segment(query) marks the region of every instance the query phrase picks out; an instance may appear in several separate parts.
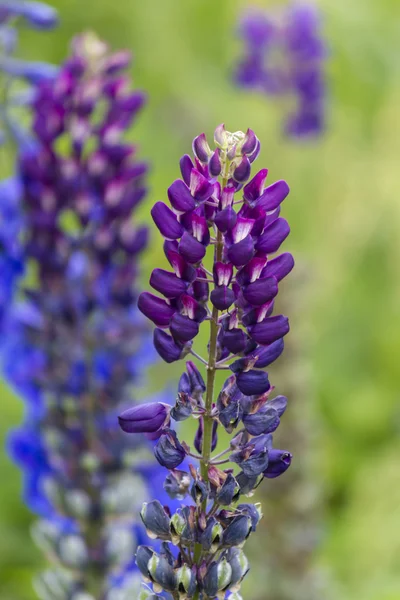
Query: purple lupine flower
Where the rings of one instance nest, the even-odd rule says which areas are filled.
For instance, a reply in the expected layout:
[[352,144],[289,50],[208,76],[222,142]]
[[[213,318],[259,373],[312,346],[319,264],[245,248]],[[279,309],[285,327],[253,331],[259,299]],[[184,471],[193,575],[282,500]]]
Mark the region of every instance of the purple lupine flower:
[[[194,159],[186,154],[180,161],[182,179],[175,180],[168,190],[169,204],[158,202],[152,211],[154,221],[164,239],[164,251],[171,269],[154,268],[149,283],[155,293],[143,292],[138,301],[139,309],[155,324],[154,345],[161,357],[169,364],[190,355],[207,367],[206,382],[195,362],[188,361],[179,382],[176,402],[170,411],[159,404],[125,413],[120,416],[124,430],[144,430],[158,438],[154,451],[157,461],[169,470],[164,486],[170,497],[182,499],[190,496],[192,503],[181,506],[175,513],[157,499],[145,506],[142,517],[149,536],[163,541],[162,552],[157,552],[147,546],[139,546],[136,564],[150,586],[142,590],[144,600],[164,591],[176,596],[201,600],[230,597],[239,600],[238,590],[249,566],[241,548],[262,517],[259,505],[235,504],[242,495],[251,495],[264,478],[273,478],[285,472],[291,463],[291,453],[273,448],[273,435],[286,409],[287,401],[283,396],[273,397],[269,375],[264,369],[279,357],[284,347],[283,337],[290,331],[287,317],[273,314],[279,283],[294,267],[293,256],[287,252],[276,255],[289,233],[289,225],[280,215],[280,207],[290,191],[285,181],[278,181],[266,187],[267,169],[262,169],[251,178],[251,166],[260,152],[260,143],[253,131],[230,133],[221,125],[215,131],[215,149],[210,147],[203,133],[193,141]],[[196,433],[191,444],[181,441],[172,424],[190,418],[197,420]],[[207,359],[203,358],[194,347],[198,333],[205,325],[210,327]],[[228,448],[216,454],[219,426],[234,435]],[[215,393],[215,374],[219,370],[231,371],[219,394]],[[170,542],[179,548],[178,557],[171,551]],[[184,460],[191,460],[189,471],[184,470]]]
[[[146,244],[147,230],[134,222],[134,211],[146,194],[146,164],[137,160],[137,147],[125,140],[126,131],[144,102],[144,93],[132,89],[125,70],[129,65],[129,55],[124,52],[112,54],[105,44],[92,35],[82,35],[73,41],[72,53],[54,80],[41,82],[33,103],[34,146],[20,156],[21,203],[24,215],[24,253],[29,269],[35,269],[36,277],[22,282],[19,290],[21,301],[15,302],[8,320],[4,357],[6,377],[26,402],[26,421],[10,438],[9,450],[24,472],[26,502],[43,517],[35,527],[35,539],[46,539],[47,547],[58,566],[51,576],[42,578],[37,586],[43,597],[75,598],[88,596],[110,600],[127,589],[137,598],[138,571],[132,559],[136,545],[145,541],[138,527],[140,507],[144,498],[155,493],[159,485],[161,469],[152,456],[152,444],[143,438],[124,435],[118,425],[117,413],[128,407],[144,366],[156,357],[145,322],[137,307],[136,281],[142,250]],[[169,409],[162,394],[158,402],[127,410],[130,418],[139,414],[141,425],[129,427],[131,431],[147,431],[151,437],[168,424]]]
[[321,134],[325,128],[326,85],[324,68],[327,53],[321,30],[321,19],[317,7],[310,4],[294,3],[283,11],[274,13],[260,10],[249,11],[244,14],[239,25],[238,33],[245,45],[244,58],[240,60],[235,73],[235,81],[239,86],[268,95],[293,98],[294,108],[285,119],[284,131],[290,137],[300,137]]
[[[12,137],[17,146],[24,149],[29,142],[30,135],[19,123],[18,111],[24,110],[34,97],[35,87],[43,78],[54,77],[56,68],[48,64],[13,58],[18,39],[17,17],[24,17],[29,26],[39,29],[49,29],[55,27],[57,20],[57,12],[45,3],[13,0],[0,0],[0,146],[5,143]],[[23,257],[21,240],[22,218],[20,203],[20,178],[16,175],[0,183],[0,266],[1,270],[0,305],[0,331],[2,332],[4,320],[12,299],[16,283],[23,271]],[[23,81],[29,84],[27,88],[14,92],[14,83],[19,78],[19,87]]]
[[[41,82],[48,79],[52,79],[56,76],[57,68],[53,65],[47,63],[17,58],[13,56],[18,40],[18,31],[16,26],[20,17],[29,27],[40,30],[47,30],[52,29],[58,24],[57,10],[45,3],[27,0],[0,0],[0,71],[3,75],[2,80],[2,104],[0,112],[0,137],[9,134],[17,141],[18,145],[24,147],[31,142],[27,130],[19,125],[20,117],[18,111],[22,107],[31,103],[35,95],[35,87]],[[17,80],[28,85],[27,89],[19,90],[15,93],[12,83]]]

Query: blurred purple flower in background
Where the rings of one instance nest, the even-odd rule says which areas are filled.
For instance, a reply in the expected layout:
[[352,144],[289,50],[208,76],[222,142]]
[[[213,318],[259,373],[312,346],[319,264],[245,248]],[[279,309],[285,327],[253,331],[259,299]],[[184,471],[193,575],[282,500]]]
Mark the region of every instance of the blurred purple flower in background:
[[146,324],[136,306],[136,280],[141,253],[147,242],[147,229],[136,225],[132,218],[137,206],[145,197],[147,164],[137,160],[137,146],[125,141],[125,135],[146,100],[142,92],[131,89],[130,79],[124,72],[132,60],[128,52],[110,53],[108,46],[91,33],[74,38],[71,55],[53,79],[41,81],[32,105],[35,144],[21,152],[19,167],[23,218],[23,247],[28,276],[19,287],[20,299],[14,303],[8,320],[3,362],[7,379],[26,402],[26,422],[9,436],[8,450],[24,472],[24,500],[42,519],[34,526],[34,538],[54,563],[54,570],[44,573],[35,586],[41,598],[124,600],[136,596],[138,573],[133,561],[136,544],[144,541],[136,522],[140,505],[159,488],[160,468],[153,460],[150,441],[125,435],[118,426],[117,415],[125,405],[133,403],[144,366],[155,359]]
[[[56,76],[56,68],[48,64],[13,58],[18,42],[18,25],[24,25],[39,30],[53,29],[57,23],[57,12],[46,3],[14,0],[0,0],[0,146],[7,141],[12,142],[19,148],[27,148],[32,142],[28,127],[22,124],[28,119],[28,108],[34,99],[36,86],[41,80]],[[18,174],[14,174],[0,183],[0,267],[2,276],[0,282],[0,334],[2,329],[5,314],[12,299],[17,279],[23,273],[23,255],[20,237],[22,224],[20,204],[20,184]]]
[[244,55],[237,66],[234,77],[239,86],[259,92],[266,95],[288,100],[289,113],[285,119],[284,131],[287,135],[293,137],[311,136],[321,134],[326,126],[326,86],[325,67],[327,52],[322,30],[319,9],[311,4],[299,4],[295,3],[282,10],[267,10],[253,9],[244,13],[239,25],[238,33],[244,44]]

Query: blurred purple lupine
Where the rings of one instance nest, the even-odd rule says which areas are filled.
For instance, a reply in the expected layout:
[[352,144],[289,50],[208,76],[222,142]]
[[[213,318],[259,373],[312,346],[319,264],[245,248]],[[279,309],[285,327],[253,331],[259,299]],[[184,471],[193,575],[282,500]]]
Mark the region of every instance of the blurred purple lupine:
[[[175,406],[156,405],[127,410],[120,415],[120,426],[127,432],[145,431],[158,439],[154,450],[157,460],[170,471],[164,486],[171,497],[181,499],[188,495],[191,502],[174,513],[157,499],[143,505],[141,516],[149,536],[163,541],[161,553],[145,545],[138,548],[136,562],[146,582],[153,585],[143,587],[140,600],[153,600],[161,592],[169,593],[173,599],[183,598],[201,600],[227,597],[238,600],[241,583],[248,570],[248,562],[241,548],[262,517],[260,506],[238,502],[242,495],[251,496],[264,477],[273,479],[288,470],[292,457],[289,452],[273,448],[272,437],[286,408],[287,400],[282,396],[273,397],[273,388],[264,369],[279,357],[284,347],[283,338],[289,331],[288,319],[282,315],[272,316],[279,283],[294,267],[293,256],[286,252],[275,256],[290,230],[287,221],[280,216],[280,205],[290,192],[286,181],[278,181],[266,187],[267,169],[260,170],[250,179],[251,165],[260,152],[260,143],[253,131],[229,133],[222,124],[215,131],[215,149],[210,148],[203,133],[193,141],[194,161],[187,154],[180,161],[182,178],[173,182],[168,191],[170,206],[158,201],[152,209],[153,220],[164,238],[164,251],[172,270],[154,269],[149,283],[158,295],[143,291],[138,302],[139,309],[155,323],[154,346],[168,364],[190,355],[206,366],[206,383],[194,362],[188,361],[180,382]],[[178,422],[193,416],[198,424],[192,450],[171,427],[171,420]],[[207,359],[192,348],[201,324],[207,321],[210,329]],[[229,447],[214,455],[220,425],[232,436]],[[215,394],[215,377],[218,370],[231,371],[219,394]],[[188,472],[179,469],[187,456],[192,463]],[[179,548],[178,557],[171,551],[171,543]],[[210,248],[213,256],[211,263],[206,255]]]
[[236,67],[235,80],[239,86],[257,91],[264,94],[287,99],[290,111],[285,120],[284,128],[287,135],[294,137],[310,136],[321,134],[325,128],[326,97],[325,66],[327,52],[321,26],[321,20],[318,8],[310,4],[295,3],[279,12],[254,9],[244,14],[239,25],[238,33],[244,44],[244,56]]
[[137,206],[145,198],[147,164],[137,160],[137,147],[124,138],[145,100],[144,93],[131,89],[130,79],[125,72],[131,61],[129,52],[110,53],[108,46],[91,34],[79,36],[72,43],[72,53],[54,80],[41,82],[33,106],[33,127],[36,137],[32,149],[21,154],[20,166],[22,207],[24,215],[24,252],[31,277],[20,286],[21,301],[16,302],[8,322],[7,344],[4,350],[6,378],[26,401],[26,422],[9,436],[9,451],[24,472],[24,500],[42,518],[34,527],[34,538],[54,563],[54,571],[43,573],[36,586],[41,598],[123,600],[137,596],[138,572],[132,559],[138,542],[144,541],[136,522],[142,501],[155,493],[162,471],[151,455],[151,442],[121,433],[116,416],[125,405],[130,406],[144,366],[155,358],[146,323],[136,307],[136,280],[140,254],[147,242],[147,229],[136,225],[132,218]]
[[[55,76],[56,70],[52,65],[13,58],[18,39],[18,26],[21,22],[32,28],[40,30],[52,29],[57,23],[57,12],[45,3],[13,0],[0,0],[0,145],[12,140],[18,148],[26,148],[31,139],[27,128],[21,125],[22,109],[27,109],[33,100],[37,83],[44,78]],[[23,260],[20,236],[22,224],[22,218],[19,199],[21,185],[16,174],[0,182],[0,268],[1,272],[0,287],[0,336],[2,336],[2,328],[6,313],[12,299],[17,280],[23,272]]]

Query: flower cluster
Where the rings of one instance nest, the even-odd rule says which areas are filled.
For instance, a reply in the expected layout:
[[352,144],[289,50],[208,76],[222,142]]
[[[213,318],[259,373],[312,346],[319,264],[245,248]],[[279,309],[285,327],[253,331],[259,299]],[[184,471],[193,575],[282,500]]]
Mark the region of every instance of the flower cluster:
[[325,126],[325,81],[324,68],[326,56],[326,48],[322,38],[318,10],[311,5],[292,4],[285,11],[278,14],[256,10],[244,14],[239,26],[239,34],[245,45],[245,55],[238,65],[235,74],[235,80],[242,87],[255,90],[268,95],[290,98],[294,106],[284,123],[287,135],[296,137],[321,134]]
[[26,402],[26,422],[9,436],[9,451],[25,472],[25,500],[43,519],[34,526],[34,537],[56,565],[54,571],[46,572],[36,585],[41,598],[123,600],[132,596],[139,576],[132,557],[141,534],[136,523],[141,504],[157,486],[160,471],[145,440],[124,435],[118,426],[117,413],[131,400],[144,364],[155,356],[143,318],[136,307],[135,287],[139,256],[147,241],[147,228],[137,227],[131,217],[145,195],[147,165],[136,160],[137,147],[125,141],[125,133],[143,104],[144,94],[131,89],[129,78],[124,72],[131,62],[128,52],[111,53],[105,44],[88,33],[73,40],[72,53],[53,81],[41,82],[33,106],[33,126],[36,136],[33,150],[23,153],[20,162],[24,224],[24,247],[29,275],[20,290],[22,298],[13,308],[4,355],[6,376]]
[[[0,143],[5,137],[6,133],[11,133],[20,145],[25,145],[28,139],[26,130],[20,125],[18,112],[14,113],[19,107],[29,105],[34,98],[36,85],[45,80],[54,78],[58,69],[47,63],[28,60],[18,59],[13,56],[17,44],[18,36],[16,25],[20,19],[30,28],[43,31],[54,28],[57,24],[58,19],[56,10],[45,3],[27,0],[0,0],[0,79],[2,91],[2,104],[0,112]],[[21,89],[21,80],[29,85]],[[16,81],[19,85],[14,89]]]
[[[150,598],[164,590],[175,599],[203,599],[224,598],[230,591],[235,599],[249,566],[241,548],[261,518],[260,506],[239,502],[242,495],[250,496],[264,477],[274,478],[284,473],[291,463],[291,453],[272,447],[272,437],[288,402],[284,396],[272,397],[272,387],[265,369],[283,352],[283,338],[289,331],[288,319],[282,315],[272,315],[279,282],[294,268],[292,254],[284,253],[272,258],[290,232],[288,222],[279,216],[281,204],[290,191],[282,180],[265,187],[267,169],[259,170],[249,182],[252,163],[259,155],[260,143],[253,131],[230,133],[221,125],[215,131],[215,149],[210,149],[204,133],[193,140],[194,162],[187,154],[181,161],[182,179],[176,180],[167,191],[171,208],[159,201],[153,208],[151,216],[165,239],[164,252],[173,270],[154,269],[149,283],[164,298],[145,292],[140,295],[138,305],[141,311],[155,323],[154,345],[165,362],[172,362],[191,354],[207,366],[207,382],[192,361],[188,361],[179,383],[177,400],[173,407],[160,403],[131,408],[121,414],[119,419],[122,430],[132,433],[144,433],[156,440],[155,453],[158,462],[170,471],[163,487],[172,498],[191,498],[192,502],[173,513],[156,500],[144,505],[141,517],[150,536],[164,541],[160,554],[146,545],[137,550],[137,563],[146,581],[152,583],[154,589],[144,588],[141,597]],[[180,439],[170,424],[191,417],[199,421],[192,449]],[[193,342],[203,321],[209,322],[210,332],[207,361],[192,349]],[[214,455],[219,425],[233,435],[228,448]],[[215,377],[217,370],[231,370],[218,396],[214,397]],[[179,469],[185,458],[193,462],[188,471]],[[207,261],[206,251],[210,246],[213,250],[212,266]],[[179,547],[177,556],[171,549],[171,544]]]

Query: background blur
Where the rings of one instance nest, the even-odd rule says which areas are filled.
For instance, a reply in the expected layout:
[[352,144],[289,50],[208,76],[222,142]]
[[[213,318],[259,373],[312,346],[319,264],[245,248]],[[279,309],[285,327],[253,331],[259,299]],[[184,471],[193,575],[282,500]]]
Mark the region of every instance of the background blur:
[[[178,159],[190,149],[192,138],[203,130],[211,137],[215,126],[224,121],[229,131],[254,129],[263,144],[257,167],[269,167],[269,182],[285,177],[292,191],[282,210],[292,227],[292,234],[284,248],[297,256],[297,273],[281,295],[291,322],[295,351],[270,374],[284,392],[287,372],[292,395],[298,378],[302,391],[296,407],[297,428],[302,430],[302,399],[308,404],[303,435],[312,456],[307,475],[322,501],[322,528],[314,561],[322,576],[329,578],[329,597],[338,600],[400,600],[400,379],[399,372],[400,350],[400,180],[399,173],[400,129],[400,3],[396,0],[321,0],[325,18],[325,32],[331,51],[329,62],[330,90],[329,129],[320,140],[303,143],[281,138],[282,107],[270,100],[234,88],[230,75],[241,46],[235,38],[235,23],[248,2],[236,0],[52,0],[61,14],[61,27],[49,34],[22,31],[21,53],[28,58],[60,62],[66,55],[70,36],[90,27],[117,48],[131,48],[136,56],[133,71],[136,84],[149,92],[149,103],[135,127],[131,137],[139,142],[142,156],[152,162],[151,192],[139,216],[148,221],[149,208],[156,200],[165,199],[167,186],[178,176]],[[32,600],[30,579],[42,560],[26,532],[32,519],[20,500],[20,474],[2,451],[0,458],[0,600]],[[263,562],[262,544],[269,545],[267,512],[263,533],[253,550],[254,575],[248,578],[246,598],[254,600],[261,584],[260,600],[269,600]],[[21,421],[23,404],[2,385],[0,431],[2,444],[7,430]],[[161,262],[161,239],[155,234],[143,266],[143,286],[147,283],[149,270]],[[152,382],[175,381],[183,365],[161,366]],[[291,470],[286,476],[285,489],[289,494]],[[251,4],[272,5],[266,0]],[[8,170],[4,160],[0,170]]]

